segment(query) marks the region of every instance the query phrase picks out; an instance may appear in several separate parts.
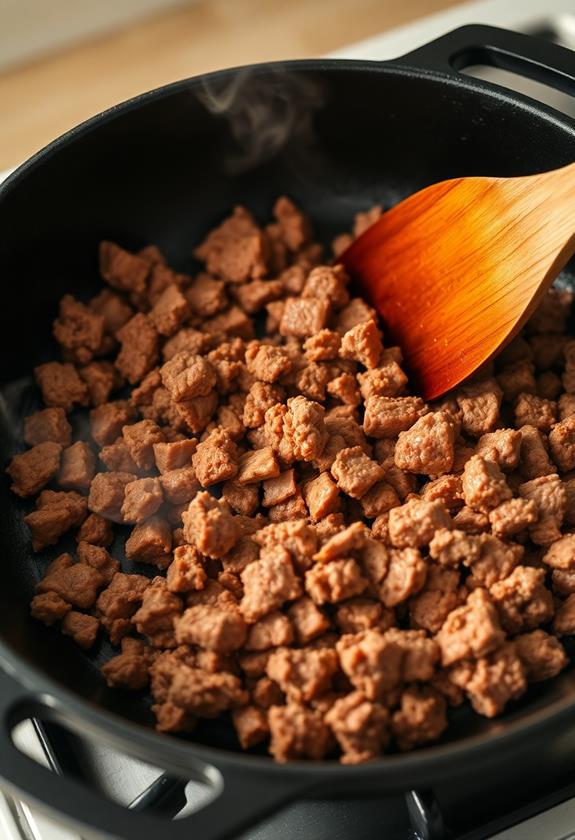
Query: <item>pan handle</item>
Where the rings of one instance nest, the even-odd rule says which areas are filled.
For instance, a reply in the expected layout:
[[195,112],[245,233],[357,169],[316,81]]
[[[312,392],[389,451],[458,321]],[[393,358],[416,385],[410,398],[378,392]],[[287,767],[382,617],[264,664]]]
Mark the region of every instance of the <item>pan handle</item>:
[[399,58],[394,63],[456,76],[458,72],[466,67],[477,64],[498,67],[547,85],[575,97],[575,59],[572,51],[541,38],[486,25],[469,25],[458,28]]
[[[157,812],[131,810],[106,798],[95,790],[73,778],[58,775],[22,753],[14,744],[11,734],[16,724],[30,717],[58,719],[53,699],[24,687],[13,677],[0,668],[0,786],[10,794],[23,800],[76,829],[86,838],[102,838],[121,840],[157,840],[158,836],[169,836],[170,840],[230,840],[310,791],[310,779],[293,774],[273,773],[254,768],[246,772],[228,766],[221,768],[207,764],[203,765],[202,780],[212,786],[213,797],[189,816],[170,821]],[[193,763],[196,779],[198,763],[194,757]]]

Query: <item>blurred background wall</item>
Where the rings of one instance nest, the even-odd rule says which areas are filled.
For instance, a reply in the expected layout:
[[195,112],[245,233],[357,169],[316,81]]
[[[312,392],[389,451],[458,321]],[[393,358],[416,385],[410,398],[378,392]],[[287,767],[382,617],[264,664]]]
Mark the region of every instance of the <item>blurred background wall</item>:
[[283,58],[314,57],[455,4],[458,0],[0,0],[0,170],[14,166],[64,131],[92,115],[135,94],[177,79],[226,66]]

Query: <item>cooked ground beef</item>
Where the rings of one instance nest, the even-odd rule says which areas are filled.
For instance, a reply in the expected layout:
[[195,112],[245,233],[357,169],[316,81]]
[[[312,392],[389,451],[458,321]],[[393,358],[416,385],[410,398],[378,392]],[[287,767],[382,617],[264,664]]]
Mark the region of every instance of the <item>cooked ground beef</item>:
[[[575,628],[575,395],[575,345],[562,332],[572,296],[552,290],[524,330],[494,363],[442,400],[428,404],[410,393],[399,347],[388,347],[374,309],[351,293],[343,266],[323,261],[307,216],[284,196],[275,203],[272,224],[262,226],[240,206],[195,248],[206,269],[194,277],[172,271],[155,245],[134,254],[111,242],[101,243],[100,266],[105,289],[88,303],[63,297],[52,330],[63,355],[34,370],[44,406],[24,420],[23,440],[29,448],[16,454],[7,468],[16,495],[37,500],[25,517],[34,552],[50,551],[51,562],[31,604],[33,618],[59,628],[86,651],[105,633],[119,650],[101,669],[110,688],[140,691],[149,686],[160,732],[191,731],[199,718],[229,713],[244,750],[266,741],[276,761],[337,755],[347,764],[372,760],[388,749],[406,750],[439,738],[449,723],[447,707],[468,700],[476,712],[491,718],[526,691],[528,683],[555,677],[569,662],[560,638]],[[124,555],[148,574],[127,574],[117,544],[118,526],[132,525]],[[355,218],[355,237],[381,215],[378,207]],[[76,556],[58,551],[59,538],[76,529]],[[333,244],[336,254],[354,238],[346,233]]]

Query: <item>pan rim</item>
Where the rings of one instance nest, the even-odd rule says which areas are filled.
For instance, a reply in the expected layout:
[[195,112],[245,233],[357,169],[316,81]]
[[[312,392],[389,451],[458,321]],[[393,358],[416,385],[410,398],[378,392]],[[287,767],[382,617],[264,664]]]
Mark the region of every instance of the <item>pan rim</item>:
[[11,171],[0,184],[0,204],[18,185],[21,180],[64,148],[117,117],[122,116],[138,108],[186,90],[192,90],[208,81],[227,78],[248,70],[253,73],[262,75],[273,71],[290,72],[329,72],[345,70],[411,78],[427,81],[433,81],[475,93],[487,95],[494,99],[534,114],[539,118],[556,125],[575,137],[575,121],[565,114],[526,95],[468,75],[451,73],[410,64],[401,58],[383,61],[360,59],[344,59],[334,58],[300,59],[257,63],[252,65],[240,65],[181,79],[136,95],[112,106],[78,124],[51,141]]
[[207,746],[161,733],[87,700],[20,657],[13,665],[14,653],[10,647],[0,638],[0,667],[21,686],[21,698],[15,700],[14,706],[35,704],[47,714],[72,730],[90,737],[101,737],[111,745],[123,749],[129,754],[146,759],[164,769],[186,772],[195,758],[205,766],[230,771],[247,769],[269,773],[271,769],[290,777],[306,778],[310,782],[336,780],[377,778],[379,782],[390,781],[393,787],[405,789],[407,776],[417,785],[418,770],[443,772],[453,768],[453,762],[460,758],[489,761],[490,754],[513,746],[537,729],[553,730],[560,727],[563,722],[575,717],[575,696],[559,698],[550,705],[530,711],[525,719],[507,720],[500,719],[500,731],[476,734],[452,741],[434,744],[405,753],[393,753],[366,764],[354,766],[341,765],[334,759],[315,763],[300,760],[278,765],[271,757]]

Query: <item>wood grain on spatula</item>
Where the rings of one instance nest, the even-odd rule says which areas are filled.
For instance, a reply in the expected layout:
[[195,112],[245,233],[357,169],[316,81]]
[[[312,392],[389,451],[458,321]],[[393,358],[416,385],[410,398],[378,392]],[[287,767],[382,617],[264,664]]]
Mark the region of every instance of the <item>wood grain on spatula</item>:
[[538,304],[545,291],[575,251],[575,163],[566,167],[542,174],[513,178],[466,177],[438,183],[413,195],[384,214],[338,258],[382,317],[387,345],[391,341],[401,346],[412,383],[425,399],[436,398],[458,384],[486,362],[514,336]]

